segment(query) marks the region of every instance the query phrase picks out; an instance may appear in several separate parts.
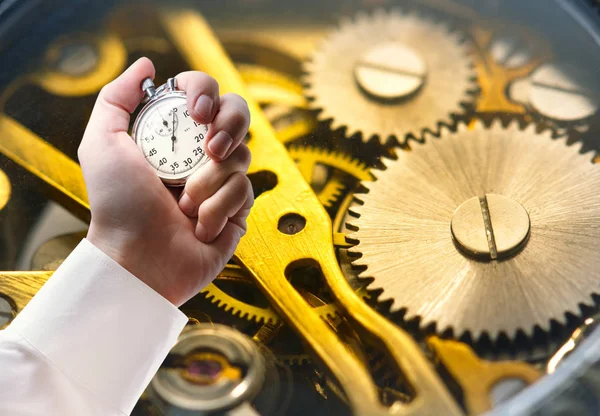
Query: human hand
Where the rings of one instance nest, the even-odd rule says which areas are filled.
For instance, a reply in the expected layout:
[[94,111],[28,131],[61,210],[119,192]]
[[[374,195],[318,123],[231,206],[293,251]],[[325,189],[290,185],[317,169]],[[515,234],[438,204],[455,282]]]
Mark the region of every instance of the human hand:
[[214,279],[232,256],[241,238],[246,233],[246,220],[254,201],[251,185],[246,175],[251,157],[249,149],[242,141],[248,131],[250,116],[246,102],[239,95],[229,94],[219,97],[219,87],[214,79],[200,72],[187,72],[176,75],[178,87],[187,92],[187,106],[193,119],[202,124],[212,123],[208,133],[206,149],[211,160],[190,177],[179,200],[164,185],[128,133],[130,116],[142,99],[141,82],[148,77],[154,78],[154,68],[150,60],[142,57],[116,79],[101,90],[82,140],[78,153],[88,192],[92,218],[87,237],[89,241],[172,303],[179,306],[194,296]]

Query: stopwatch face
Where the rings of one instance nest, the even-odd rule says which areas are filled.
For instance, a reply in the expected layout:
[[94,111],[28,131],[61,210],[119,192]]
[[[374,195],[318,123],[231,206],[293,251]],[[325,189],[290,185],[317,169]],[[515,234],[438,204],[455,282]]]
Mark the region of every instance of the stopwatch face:
[[159,177],[166,183],[170,185],[183,185],[186,179],[209,160],[205,150],[205,144],[208,127],[193,120],[187,108],[185,95],[179,93],[163,97],[147,105],[140,114],[134,127],[134,138],[149,164],[156,170]]

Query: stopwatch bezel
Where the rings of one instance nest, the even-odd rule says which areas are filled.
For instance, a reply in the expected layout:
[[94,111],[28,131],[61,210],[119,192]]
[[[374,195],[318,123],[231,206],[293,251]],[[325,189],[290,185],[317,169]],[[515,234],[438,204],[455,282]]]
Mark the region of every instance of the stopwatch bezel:
[[[158,88],[154,97],[145,102],[144,106],[137,116],[132,129],[132,138],[142,153],[143,151],[141,141],[138,137],[138,132],[141,121],[147,114],[151,110],[161,102],[173,98],[183,98],[185,102],[187,100],[187,96],[185,92],[180,90],[168,91],[166,84]],[[181,187],[185,185],[190,176],[207,163],[211,159],[207,156],[205,156],[205,160],[200,162],[188,171],[178,174],[173,175],[162,172],[153,167],[158,176],[165,185],[172,187]],[[207,129],[210,125],[206,125]]]

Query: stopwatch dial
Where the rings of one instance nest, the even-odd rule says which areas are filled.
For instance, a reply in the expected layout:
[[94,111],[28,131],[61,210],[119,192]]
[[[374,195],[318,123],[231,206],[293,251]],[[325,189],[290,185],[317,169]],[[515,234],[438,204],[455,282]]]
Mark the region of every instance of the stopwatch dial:
[[204,145],[209,126],[198,123],[192,119],[187,108],[185,97],[169,97],[154,103],[142,116],[135,139],[148,161],[157,171],[161,178],[171,180],[184,179],[208,160]]

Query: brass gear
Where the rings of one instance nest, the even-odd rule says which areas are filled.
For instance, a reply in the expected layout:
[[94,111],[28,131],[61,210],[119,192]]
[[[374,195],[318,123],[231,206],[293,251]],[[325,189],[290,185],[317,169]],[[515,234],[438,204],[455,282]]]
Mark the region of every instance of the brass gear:
[[242,77],[246,83],[249,92],[260,104],[269,104],[276,103],[282,105],[303,109],[307,107],[306,99],[303,95],[302,85],[297,81],[287,75],[266,67],[248,64],[239,64],[238,68]]
[[[317,194],[321,202],[326,208],[330,208],[338,201],[346,187],[343,176],[348,175],[360,181],[367,180],[371,177],[369,168],[361,161],[353,158],[347,154],[314,147],[307,147],[293,146],[288,148],[288,152],[292,158],[296,161],[301,172],[308,183],[312,185],[314,189],[318,189]],[[324,172],[319,171],[319,168],[332,168],[336,171],[328,175]]]
[[[343,174],[358,180],[366,181],[371,179],[370,169],[362,162],[344,153],[327,151],[319,148],[293,146],[288,149],[290,155],[296,162],[305,179],[310,183],[314,181],[314,174],[316,166],[333,167],[334,171],[325,181],[322,190],[317,194],[325,207],[329,207],[338,200],[345,187]],[[241,318],[267,324],[279,322],[279,317],[275,311],[269,307],[261,307],[237,298],[219,287],[218,283],[209,285],[202,292],[206,298],[226,311]],[[234,265],[228,265],[218,277],[224,279],[237,279],[249,281],[250,277],[240,268]],[[316,312],[324,318],[337,316],[337,308],[332,303],[315,307]],[[359,285],[354,285],[364,298],[368,293]]]
[[423,131],[438,132],[440,124],[454,124],[454,116],[464,112],[464,104],[473,100],[472,94],[476,89],[476,76],[469,46],[462,35],[450,30],[446,25],[416,13],[396,10],[389,12],[379,10],[372,15],[360,14],[353,20],[344,21],[338,30],[328,36],[320,48],[306,64],[308,90],[305,94],[314,101],[309,105],[314,109],[321,110],[320,120],[332,120],[332,129],[345,127],[348,138],[360,132],[365,143],[376,135],[383,144],[390,136],[402,141],[408,136],[420,137]]
[[[219,275],[216,283],[211,283],[200,292],[205,298],[231,314],[240,318],[259,323],[270,324],[275,324],[280,322],[280,316],[271,308],[257,306],[243,300],[236,298],[220,288],[218,285],[218,279],[237,279],[246,281],[252,283],[250,276],[242,269],[236,265],[228,264],[224,270]],[[332,319],[336,317],[338,313],[337,307],[331,303],[313,307],[315,312],[325,319]],[[357,290],[363,298],[369,296],[364,287],[360,287]]]
[[365,204],[354,209],[360,217],[351,223],[358,230],[350,236],[360,243],[350,251],[363,254],[354,265],[368,268],[359,276],[374,278],[370,288],[384,289],[381,300],[393,299],[392,311],[405,310],[405,319],[419,318],[422,329],[434,326],[438,333],[458,336],[469,335],[476,341],[486,334],[494,342],[503,334],[512,340],[520,333],[532,338],[536,329],[550,331],[552,321],[565,326],[568,315],[582,316],[582,305],[594,307],[593,294],[600,293],[600,256],[596,253],[600,240],[600,169],[591,163],[592,154],[580,154],[581,144],[567,146],[567,138],[552,139],[549,131],[537,133],[533,124],[522,131],[515,122],[504,128],[494,122],[488,130],[477,121],[469,127],[461,124],[455,134],[445,129],[440,139],[428,135],[424,144],[415,144],[410,152],[399,152],[397,161],[386,161],[387,169],[376,173],[377,181],[362,183],[370,192],[358,196]]
[[315,165],[322,165],[331,167],[343,172],[361,181],[366,181],[371,179],[370,170],[364,162],[345,153],[334,151],[329,151],[322,148],[312,147],[308,147],[292,146],[287,150],[291,157],[298,162],[300,170],[307,173],[305,177],[314,169]]

